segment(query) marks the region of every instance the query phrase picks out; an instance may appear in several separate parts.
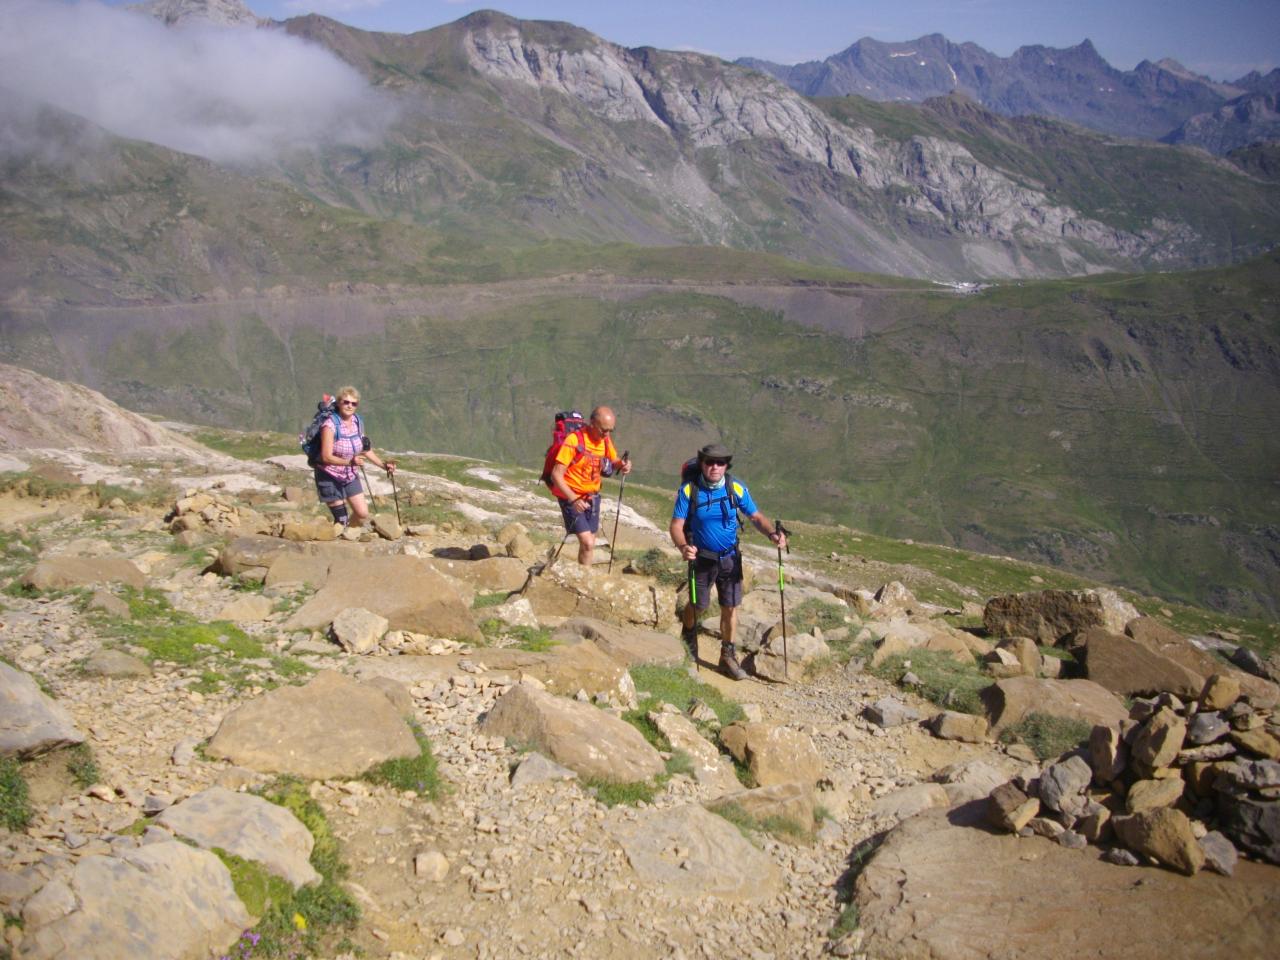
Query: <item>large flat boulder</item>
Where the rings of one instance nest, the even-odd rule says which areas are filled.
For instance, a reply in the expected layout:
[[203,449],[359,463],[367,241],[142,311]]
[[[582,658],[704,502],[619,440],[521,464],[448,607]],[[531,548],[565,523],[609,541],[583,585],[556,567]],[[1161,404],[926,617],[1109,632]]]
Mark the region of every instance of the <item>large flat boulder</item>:
[[438,572],[467,583],[474,589],[487,592],[515,591],[521,588],[528,575],[528,564],[513,557],[490,557],[478,560],[462,560],[435,558],[428,561]]
[[593,641],[579,639],[576,643],[558,645],[545,652],[530,652],[507,648],[476,650],[468,658],[482,664],[489,670],[504,673],[510,676],[529,675],[542,682],[551,693],[574,697],[582,689],[592,696],[603,693],[623,703],[634,703],[636,693],[634,683],[624,665],[606,655]]
[[989,636],[998,637],[1022,636],[1031,638],[1042,644],[1053,645],[1065,638],[1094,627],[1103,627],[1114,633],[1123,633],[1126,623],[1138,616],[1137,610],[1110,589],[1068,591],[1050,590],[1007,595],[993,598],[985,605],[983,620]]
[[554,695],[529,684],[516,684],[499,698],[482,723],[481,729],[486,735],[503,737],[512,743],[530,746],[585,778],[597,778],[620,783],[648,780],[664,771],[664,763],[657,752],[633,726],[594,706]]
[[980,695],[991,727],[990,734],[997,738],[1002,730],[1017,723],[1033,712],[1066,719],[1076,719],[1091,725],[1117,726],[1129,716],[1123,703],[1112,693],[1100,685],[1089,680],[1053,680],[1020,676],[1001,680],[984,689]]
[[82,743],[85,739],[68,712],[40,690],[34,679],[25,673],[0,661],[0,756],[28,758],[68,745]]
[[705,807],[715,813],[736,809],[757,822],[764,823],[770,820],[781,820],[790,824],[806,835],[812,833],[814,823],[815,803],[812,786],[795,782],[788,782],[750,789],[738,788],[708,802]]
[[[1225,664],[1178,633],[1153,618],[1139,617],[1126,624],[1124,633],[1153,652],[1189,670],[1203,681],[1215,674],[1224,674],[1239,683],[1242,691],[1254,705],[1266,707],[1280,704],[1280,685]],[[1200,691],[1196,690],[1191,696],[1197,696]]]
[[1083,661],[1088,679],[1121,696],[1152,696],[1166,691],[1185,699],[1194,699],[1204,686],[1204,677],[1132,638],[1110,632],[1102,628],[1092,628],[1078,635],[1082,648],[1077,654]]
[[59,556],[39,560],[19,581],[23,586],[37,590],[62,590],[86,586],[118,582],[140,590],[146,585],[146,576],[130,559],[118,556]]
[[1232,879],[1203,872],[1191,879],[1160,869],[1124,869],[1102,862],[1094,853],[1070,850],[1042,838],[1023,839],[952,824],[964,810],[952,812],[928,811],[897,826],[862,871],[854,888],[866,954],[887,960],[973,960],[998,957],[1034,957],[1038,960],[1078,960],[1082,957],[1124,957],[1128,960],[1160,960],[1191,955],[1224,960],[1271,955],[1280,939],[1280,870],[1242,861]]
[[724,899],[756,900],[775,896],[781,888],[780,870],[768,856],[756,848],[728,821],[695,804],[664,810],[627,811],[619,806],[605,823],[606,829],[622,847],[633,870],[642,882],[660,888],[665,896],[696,898],[710,895]]
[[663,630],[675,623],[675,602],[673,593],[668,589],[658,589],[650,578],[625,575],[609,575],[597,568],[588,569],[562,558],[557,564],[533,578],[526,593],[539,617],[585,617]]
[[287,630],[326,629],[342,611],[351,608],[363,608],[388,619],[391,630],[405,630],[442,638],[480,640],[480,634],[468,605],[460,596],[450,580],[435,570],[427,561],[415,557],[399,555],[336,559],[331,564],[325,585],[289,618],[283,628]]
[[589,617],[573,617],[561,624],[556,633],[557,637],[575,636],[593,641],[602,652],[625,666],[647,663],[678,665],[685,657],[684,648],[679,639],[671,635],[642,627],[617,625]]
[[214,564],[215,571],[225,576],[235,576],[250,570],[270,568],[279,557],[285,554],[304,555],[304,550],[298,543],[284,540],[280,538],[261,535],[252,535],[234,538],[221,550]]
[[206,849],[220,848],[233,855],[260,863],[270,872],[298,887],[320,881],[320,875],[309,862],[314,843],[314,836],[288,809],[254,795],[234,792],[215,785],[165,809],[157,819],[160,825]]
[[322,587],[327,581],[330,560],[326,557],[308,552],[295,552],[286,550],[275,555],[269,566],[264,582],[266,586],[301,584],[308,584],[315,589]]
[[[253,921],[234,890],[230,873],[215,854],[175,841],[150,844],[109,856],[92,855],[79,860],[66,879],[54,879],[23,908],[45,921],[37,924],[26,917],[20,955],[26,960],[65,960],[91,957],[95,960],[202,960],[225,953]],[[40,897],[51,909],[40,909]],[[58,902],[66,905],[67,911],[53,906]]]
[[668,740],[673,750],[684,752],[691,760],[695,779],[710,791],[712,797],[742,790],[732,764],[727,757],[720,753],[712,743],[704,738],[690,719],[680,713],[655,711],[649,714],[649,719]]
[[385,760],[417,756],[420,749],[412,733],[388,698],[381,692],[335,672],[324,670],[303,687],[279,687],[241,706],[225,716],[207,748],[208,755],[265,773],[281,773],[312,779],[357,776]]

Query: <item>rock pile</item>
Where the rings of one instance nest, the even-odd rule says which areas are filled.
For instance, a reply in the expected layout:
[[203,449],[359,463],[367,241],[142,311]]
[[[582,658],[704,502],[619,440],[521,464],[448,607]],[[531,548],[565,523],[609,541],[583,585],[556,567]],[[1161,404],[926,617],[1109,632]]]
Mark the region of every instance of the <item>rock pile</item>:
[[1104,858],[1114,863],[1137,864],[1144,858],[1189,875],[1205,866],[1228,876],[1234,871],[1238,848],[1264,861],[1280,865],[1280,724],[1270,709],[1256,707],[1241,697],[1239,685],[1230,677],[1215,673],[1204,684],[1197,698],[1186,703],[1169,693],[1135,702],[1127,718],[1115,725],[1095,725],[1087,745],[998,787],[988,797],[987,819],[996,828],[1025,836],[1040,835],[1072,848],[1098,843],[1110,847]]

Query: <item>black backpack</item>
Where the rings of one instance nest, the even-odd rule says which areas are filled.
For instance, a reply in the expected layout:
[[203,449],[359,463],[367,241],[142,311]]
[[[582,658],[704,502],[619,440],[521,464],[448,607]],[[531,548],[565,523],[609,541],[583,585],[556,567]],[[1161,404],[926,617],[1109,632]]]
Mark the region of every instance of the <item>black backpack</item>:
[[[321,434],[326,423],[332,423],[336,440],[340,424],[340,417],[336,408],[336,397],[326,393],[317,405],[317,410],[311,422],[299,436],[300,447],[306,455],[308,465],[315,467],[321,466]],[[368,450],[370,445],[364,435],[363,425],[358,413],[355,419],[362,442],[363,449]]]

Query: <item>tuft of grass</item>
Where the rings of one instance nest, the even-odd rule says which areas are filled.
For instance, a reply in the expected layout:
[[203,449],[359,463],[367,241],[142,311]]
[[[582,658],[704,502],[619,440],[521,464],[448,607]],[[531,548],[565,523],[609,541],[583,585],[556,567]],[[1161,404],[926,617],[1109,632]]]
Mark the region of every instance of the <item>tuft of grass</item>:
[[634,806],[640,803],[652,803],[661,786],[656,780],[619,783],[599,778],[589,778],[583,781],[584,788],[595,796],[598,801],[608,807],[620,805]]
[[34,812],[30,804],[28,787],[17,760],[3,757],[0,761],[0,825],[11,831],[17,832],[25,829],[31,822]]
[[429,739],[417,723],[411,721],[410,726],[420,751],[417,757],[395,759],[386,761],[366,773],[364,778],[374,783],[386,784],[401,790],[412,790],[429,799],[437,798],[444,788]]
[[259,641],[251,637],[233,623],[222,621],[205,623],[182,611],[175,610],[161,593],[149,588],[143,591],[125,590],[122,597],[130,608],[129,618],[117,618],[101,615],[102,629],[106,636],[145,648],[152,659],[187,665],[191,665],[215,656],[243,659],[266,658],[267,652]]
[[270,432],[244,432],[206,429],[195,433],[195,439],[205,446],[240,460],[260,461],[273,456],[300,453],[300,448],[296,437],[287,434]]
[[981,671],[976,662],[961,663],[945,652],[916,649],[906,654],[891,656],[869,671],[875,676],[898,684],[907,671],[913,672],[922,682],[917,692],[930,702],[948,709],[971,714],[981,714],[984,710],[978,693],[992,684],[991,677]]
[[788,627],[798,634],[810,632],[816,627],[825,632],[833,630],[846,625],[845,618],[849,612],[848,608],[810,597],[798,604],[788,616]]
[[685,711],[696,698],[708,704],[715,713],[722,726],[744,718],[741,707],[737,702],[725,696],[716,688],[689,677],[682,668],[663,666],[651,664],[633,666],[630,671],[638,692],[638,705],[636,711],[642,714],[657,708],[665,701]]
[[510,625],[495,618],[486,618],[479,626],[482,634],[491,641],[503,638],[513,638],[516,642],[506,645],[530,652],[546,652],[559,644],[554,640],[550,628],[537,628]]
[[663,585],[677,586],[687,582],[687,564],[678,558],[670,557],[660,549],[652,548],[645,551],[618,551],[618,559],[628,561],[639,574],[651,577]]
[[835,923],[828,933],[829,940],[834,941],[838,940],[857,930],[860,924],[859,908],[856,903],[850,902],[845,905]]
[[808,841],[811,837],[811,831],[804,826],[788,818],[773,815],[759,820],[752,816],[736,803],[728,803],[716,806],[712,811],[736,826],[743,835],[750,838],[750,832],[763,832],[776,838],[794,842],[799,841]]
[[236,894],[253,917],[262,918],[272,906],[290,901],[294,892],[293,887],[284,879],[271,873],[261,864],[230,853],[219,847],[211,848],[229,870]]
[[1092,728],[1090,724],[1082,720],[1057,717],[1033,711],[1016,724],[1012,725],[1001,732],[1000,740],[1005,743],[1022,742],[1032,749],[1041,762],[1052,759],[1077,746],[1088,739]]
[[69,751],[66,767],[76,784],[82,788],[88,788],[101,781],[101,772],[90,746],[85,742],[72,747]]
[[477,594],[472,605],[472,609],[482,609],[503,604],[511,594],[504,592]]
[[685,752],[681,750],[675,750],[666,762],[666,769],[667,779],[677,775],[683,775],[692,777],[696,774],[692,758]]
[[258,792],[262,797],[287,809],[313,834],[314,842],[310,863],[322,877],[317,883],[291,891],[287,883],[263,876],[251,865],[231,867],[234,880],[239,872],[237,890],[251,912],[250,900],[261,905],[260,921],[252,931],[247,931],[233,949],[238,960],[254,957],[302,957],[320,954],[326,938],[353,929],[360,917],[360,908],[341,884],[348,871],[338,843],[319,804],[309,796],[306,784],[294,778],[283,776]]

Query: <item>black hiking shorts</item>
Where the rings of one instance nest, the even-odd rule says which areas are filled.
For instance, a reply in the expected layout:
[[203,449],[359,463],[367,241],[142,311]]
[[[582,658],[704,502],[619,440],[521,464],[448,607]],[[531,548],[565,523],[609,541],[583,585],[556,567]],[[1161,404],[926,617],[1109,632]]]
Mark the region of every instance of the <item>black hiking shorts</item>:
[[598,532],[601,506],[601,498],[598,493],[591,496],[589,509],[580,513],[573,509],[573,501],[561,500],[559,502],[566,533],[576,534],[585,532],[594,533]]
[[731,554],[717,558],[700,556],[693,562],[696,588],[695,609],[704,610],[710,605],[711,585],[715,584],[718,602],[721,608],[737,607],[741,604],[743,595],[743,576],[741,554],[735,549]]
[[326,503],[335,503],[363,493],[363,488],[358,476],[351,481],[345,484],[321,469],[316,469],[314,473],[317,490],[320,500]]

